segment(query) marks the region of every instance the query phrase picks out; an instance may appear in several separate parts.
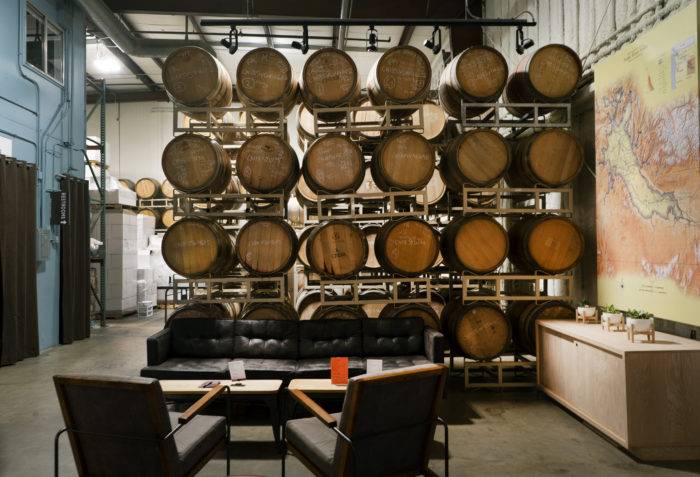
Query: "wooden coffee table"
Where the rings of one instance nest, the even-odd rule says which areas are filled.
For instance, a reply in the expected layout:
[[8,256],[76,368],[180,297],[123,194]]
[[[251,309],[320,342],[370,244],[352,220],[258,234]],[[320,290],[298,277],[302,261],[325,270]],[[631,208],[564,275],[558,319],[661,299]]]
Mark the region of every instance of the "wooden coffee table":
[[[270,411],[274,439],[277,446],[281,446],[280,437],[280,420],[278,394],[283,382],[282,380],[250,380],[241,381],[217,380],[222,386],[228,386],[228,391],[221,395],[228,400],[227,405],[231,402],[262,402],[267,405]],[[169,398],[187,400],[196,399],[210,390],[199,386],[210,380],[159,380],[164,395]]]

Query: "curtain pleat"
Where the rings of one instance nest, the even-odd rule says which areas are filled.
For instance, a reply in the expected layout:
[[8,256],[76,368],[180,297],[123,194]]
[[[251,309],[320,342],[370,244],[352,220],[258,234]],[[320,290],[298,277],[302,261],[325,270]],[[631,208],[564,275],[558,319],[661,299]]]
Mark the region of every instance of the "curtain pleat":
[[90,304],[89,259],[89,208],[88,185],[87,181],[71,178],[64,178],[61,182],[61,190],[68,195],[69,222],[61,227],[61,275],[59,340],[63,344],[69,344],[76,340],[81,340],[90,336],[90,317],[89,308]]
[[2,290],[0,302],[0,365],[12,364],[27,357],[35,356],[39,354],[36,279],[37,264],[36,259],[36,168],[32,165],[1,156],[0,161],[0,238],[0,283]]

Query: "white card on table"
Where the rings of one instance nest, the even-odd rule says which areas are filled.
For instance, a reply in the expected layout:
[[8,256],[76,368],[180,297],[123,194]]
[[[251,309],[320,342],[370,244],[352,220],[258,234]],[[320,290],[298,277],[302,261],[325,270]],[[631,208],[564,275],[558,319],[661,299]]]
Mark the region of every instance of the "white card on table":
[[382,360],[380,359],[366,359],[367,374],[370,374],[382,372]]
[[233,381],[245,380],[246,377],[243,360],[235,360],[228,363],[229,367],[230,379]]

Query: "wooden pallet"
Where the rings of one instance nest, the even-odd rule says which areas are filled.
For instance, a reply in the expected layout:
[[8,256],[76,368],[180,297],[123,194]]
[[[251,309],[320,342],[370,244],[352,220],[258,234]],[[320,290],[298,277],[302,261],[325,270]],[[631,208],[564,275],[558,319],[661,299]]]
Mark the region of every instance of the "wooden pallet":
[[[532,388],[537,386],[537,366],[536,359],[516,354],[510,359],[504,359],[504,357],[500,357],[492,361],[474,361],[465,359],[464,364],[464,375],[465,389],[484,388],[497,388],[501,389],[510,388]],[[526,380],[505,379],[504,374],[512,378],[518,377],[518,373],[522,373]],[[482,380],[474,380],[478,377],[471,371],[480,371]]]

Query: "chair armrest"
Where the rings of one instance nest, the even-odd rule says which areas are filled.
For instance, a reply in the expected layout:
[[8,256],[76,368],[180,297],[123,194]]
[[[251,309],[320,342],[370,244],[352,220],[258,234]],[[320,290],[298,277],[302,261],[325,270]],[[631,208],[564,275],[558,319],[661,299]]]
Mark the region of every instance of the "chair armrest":
[[445,341],[444,335],[438,331],[431,328],[426,327],[424,331],[424,348],[427,359],[432,362],[441,364],[444,363]]
[[180,424],[185,424],[188,422],[204,409],[207,405],[227,388],[226,386],[219,384],[213,388],[201,398],[192,405],[177,419]]
[[310,412],[317,418],[323,422],[327,427],[332,428],[337,427],[337,422],[335,418],[328,413],[318,404],[314,401],[302,391],[295,389],[288,389],[291,395],[299,402]]
[[170,343],[170,328],[166,328],[147,338],[147,363],[149,366],[161,364],[168,358]]

